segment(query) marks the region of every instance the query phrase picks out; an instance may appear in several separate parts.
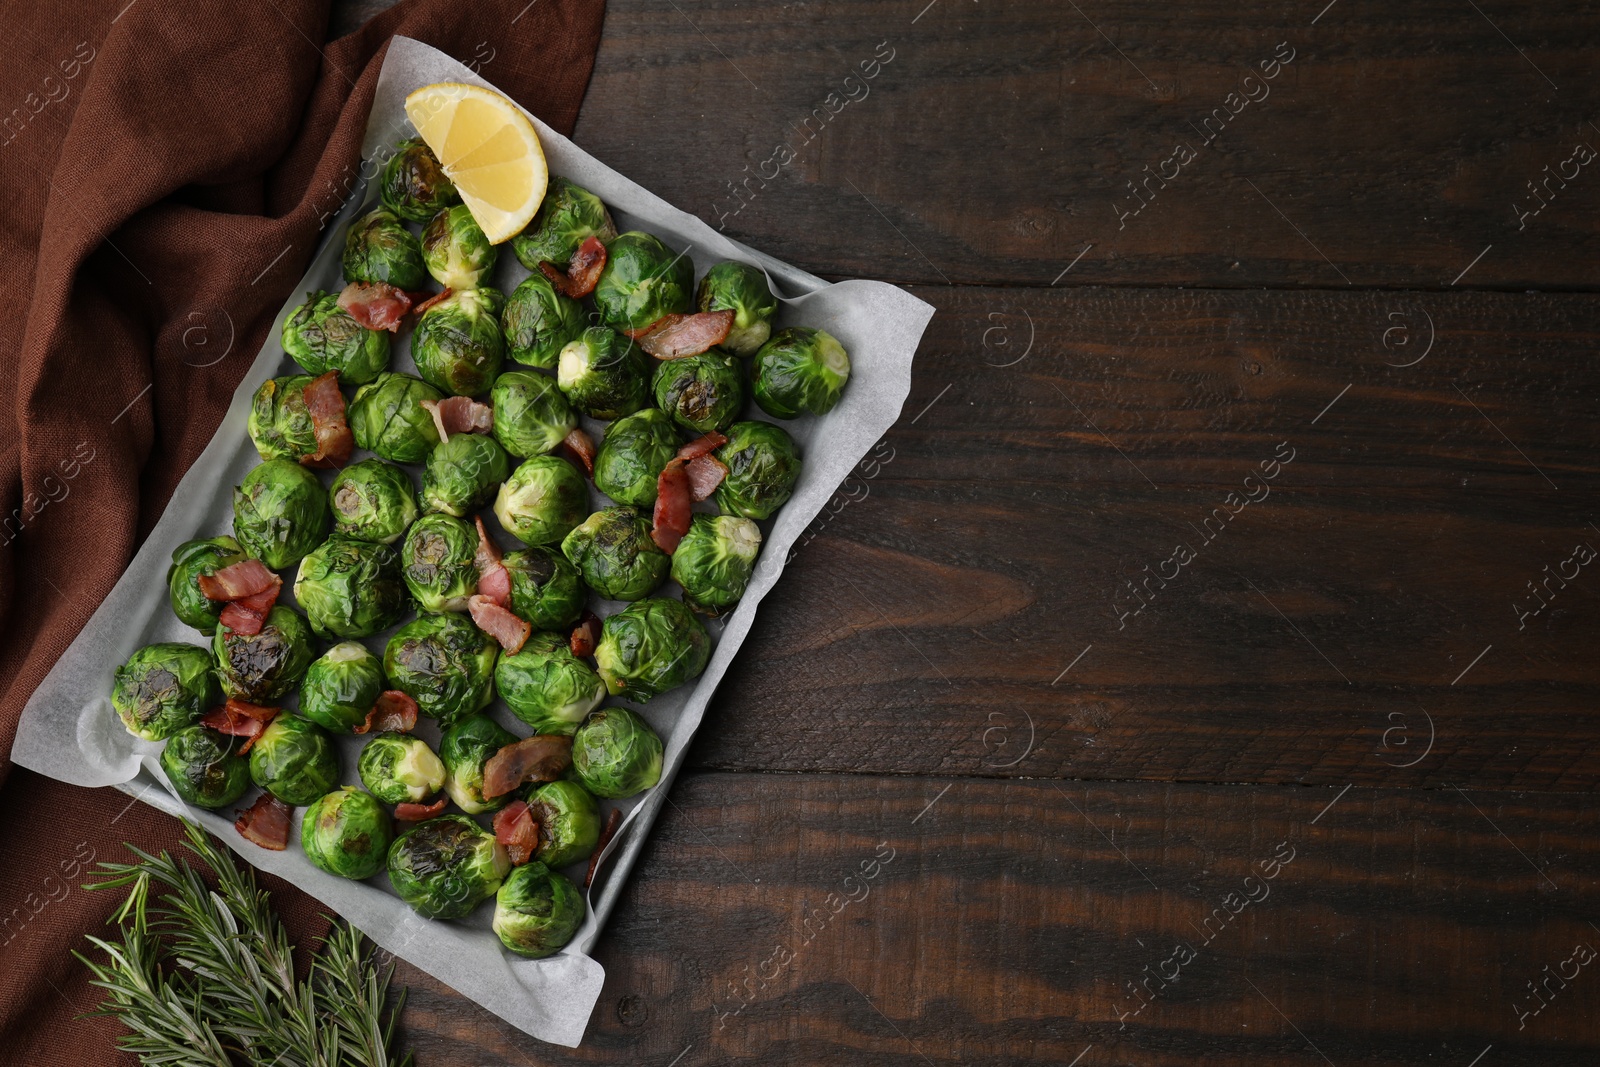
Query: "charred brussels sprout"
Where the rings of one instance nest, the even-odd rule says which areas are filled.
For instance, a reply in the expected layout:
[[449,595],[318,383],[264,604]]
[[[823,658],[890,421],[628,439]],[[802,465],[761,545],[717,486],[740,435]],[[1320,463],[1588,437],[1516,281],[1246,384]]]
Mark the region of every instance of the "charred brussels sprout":
[[658,407],[684,428],[704,433],[725,428],[738,416],[745,403],[745,388],[742,367],[717,348],[699,354],[660,362],[654,373],[653,392]]
[[595,650],[596,667],[611,694],[642,702],[699,676],[709,660],[711,641],[704,627],[689,608],[675,599],[653,597],[640,601],[604,620],[601,639]]
[[503,564],[511,578],[511,611],[537,630],[554,630],[568,627],[577,621],[584,607],[584,593],[575,567],[554,548],[541,546],[505,554]]
[[209,636],[215,631],[223,603],[207,599],[199,588],[198,579],[246,558],[236,540],[226,535],[214,538],[188,541],[174,550],[167,576],[170,602],[175,615],[184,623]]
[[587,487],[582,476],[572,464],[554,456],[535,456],[524,461],[500,487],[494,507],[495,514],[503,527],[527,545],[542,545],[559,541],[583,520],[587,505]]
[[422,487],[422,503],[425,509],[458,517],[468,516],[488,503],[511,471],[508,454],[495,438],[473,433],[457,433],[434,448],[424,469]]
[[301,687],[299,711],[305,718],[330,731],[337,733],[351,733],[365,724],[367,716],[384,689],[381,660],[363,645],[354,641],[345,641],[334,646],[308,667]]
[[583,894],[571,880],[536,860],[513,870],[497,891],[492,927],[506,948],[524,957],[541,958],[555,954],[570,941],[584,921],[586,910]]
[[249,768],[252,781],[285,803],[294,806],[308,805],[338,786],[339,770],[337,757],[331,738],[322,728],[296,715],[283,713],[272,720],[255,742],[249,754]]
[[504,296],[494,288],[479,288],[455,292],[425,311],[418,322],[412,340],[412,355],[420,377],[437,388],[454,395],[477,396],[487,391],[500,371],[504,354],[504,339],[498,321],[504,302]]
[[663,468],[675,457],[681,441],[671,419],[660,409],[647,408],[617,420],[608,427],[594,461],[594,482],[595,486],[618,503],[642,507],[655,504],[658,481]]
[[263,382],[254,395],[247,423],[247,431],[263,460],[286,459],[298,461],[300,457],[313,454],[318,450],[313,421],[305,401],[304,390],[314,379],[308,375],[271,378]]
[[421,712],[445,726],[486,707],[493,697],[493,676],[498,646],[467,617],[455,613],[424,616],[402,627],[388,642],[383,665],[392,687],[414,698]]
[[438,401],[444,399],[441,392],[422,380],[402,373],[386,372],[356,391],[348,409],[349,423],[356,445],[373,452],[385,459],[401,463],[422,463],[439,441],[439,435],[432,416],[420,403],[424,400]]
[[308,859],[321,870],[340,877],[357,880],[369,878],[383,868],[392,839],[392,825],[389,814],[374,797],[351,786],[344,786],[326,794],[311,804],[304,814],[301,838],[302,847]]
[[639,231],[630,231],[619,235],[607,244],[607,261],[591,298],[606,324],[618,330],[644,328],[668,314],[689,312],[693,305],[693,263],[686,255],[675,253],[655,236]]
[[192,805],[208,809],[217,809],[236,802],[250,786],[248,759],[237,754],[240,740],[199,725],[183,728],[169,739],[160,756],[160,766],[179,798]]
[[287,459],[271,459],[250,470],[233,493],[233,533],[246,552],[275,570],[285,568],[297,562],[325,539],[329,528],[328,494],[314,473]]
[[496,669],[496,687],[501,697],[518,718],[533,728],[535,733],[571,736],[585,717],[600,704],[606,694],[606,687],[594,670],[572,653],[566,635],[536,631],[516,654],[502,654]]
[[390,545],[401,537],[419,513],[414,487],[409,474],[399,467],[377,459],[368,459],[344,468],[334,479],[329,491],[334,533],[359,540]]
[[670,557],[652,540],[650,523],[631,507],[611,507],[595,512],[562,541],[562,553],[573,563],[585,583],[601,597],[618,600],[637,600],[646,596],[664,581],[670,568]]
[[533,372],[512,370],[501,374],[492,388],[490,403],[494,410],[493,435],[510,454],[525,458],[548,453],[555,449],[578,424],[576,413],[551,377]]
[[136,737],[149,741],[163,740],[192,724],[219,699],[213,657],[202,647],[180,643],[157,643],[140,648],[115,673],[111,702],[127,730]]
[[354,638],[370,636],[395,624],[405,612],[407,600],[397,554],[392,546],[334,536],[302,559],[294,586],[294,598],[306,614],[314,633],[323,638]]
[[388,877],[397,894],[423,917],[433,919],[458,919],[466,917],[477,905],[496,893],[510,869],[509,857],[493,836],[464,815],[447,815],[425,821],[399,836],[391,846],[387,858]]
[[535,266],[534,273],[520,283],[510,296],[501,317],[507,355],[518,363],[544,369],[554,369],[561,349],[580,335],[586,324],[582,306],[575,300],[557,291],[549,280]]
[[749,356],[768,340],[778,305],[763,271],[751,265],[731,261],[715,264],[701,280],[697,295],[698,309],[703,312],[731,310],[735,313],[734,324],[722,346],[736,356]]
[[631,339],[607,327],[589,327],[560,350],[557,368],[557,384],[574,408],[597,419],[616,419],[645,407],[649,399],[650,360]]
[[397,215],[409,221],[425,223],[442,209],[459,201],[459,193],[426,143],[417,137],[399,142],[394,155],[386,163],[380,176],[380,195],[383,204]]
[[258,634],[231,633],[226,627],[219,627],[213,639],[213,652],[217,660],[222,688],[226,694],[254,703],[269,705],[290,693],[301,680],[315,656],[311,629],[303,616],[287,606],[275,605]]
[[601,830],[601,821],[596,800],[575,781],[561,780],[535,785],[526,800],[539,829],[539,844],[534,858],[552,868],[565,867],[588,858],[597,844]]
[[608,707],[595,712],[580,726],[573,739],[573,768],[584,787],[595,796],[616,799],[629,797],[652,787],[659,781],[662,768],[663,748],[661,740],[641,716],[623,707]]
[[845,349],[834,337],[822,330],[796,327],[780,331],[757,351],[752,368],[753,378],[752,393],[758,405],[768,414],[778,418],[791,419],[802,413],[820,416],[832,410],[839,400],[850,374],[850,361]]
[[421,290],[428,278],[417,239],[391,210],[380,207],[351,223],[347,233],[342,262],[343,275],[348,282],[388,283],[406,291]]
[[422,232],[420,243],[425,266],[434,279],[447,288],[458,291],[477,288],[491,272],[497,260],[499,250],[491,244],[465,204],[459,204],[440,211],[432,217]]
[[683,589],[685,602],[696,610],[715,616],[734,606],[743,595],[753,574],[762,539],[760,529],[752,520],[738,516],[713,516],[697,514],[692,517],[691,527],[678,546],[672,558],[671,576]]
[[342,385],[360,385],[370,381],[387,368],[390,357],[390,337],[387,331],[366,329],[338,305],[338,294],[318,290],[308,294],[307,300],[285,321],[281,334],[282,348],[309,374],[315,376],[331,371],[336,372]]
[[537,213],[523,232],[511,239],[513,250],[522,265],[538,275],[540,262],[547,261],[564,267],[582,242],[592,235],[608,243],[617,233],[608,210],[598,197],[565,179],[552,175],[544,198]]
[[793,440],[785,430],[773,424],[756,421],[734,423],[727,431],[728,441],[715,453],[729,471],[715,492],[715,502],[723,513],[759,520],[769,518],[790,498],[800,471],[800,458]]
[[469,599],[477,589],[478,573],[475,562],[478,540],[475,528],[457,518],[433,512],[413,524],[401,549],[402,572],[405,583],[424,612],[466,612]]
[[367,790],[380,800],[390,804],[419,803],[436,794],[443,788],[446,776],[444,765],[424,740],[411,734],[386,731],[375,736],[363,747],[358,763],[358,773]]
[[470,814],[478,814],[499,809],[511,799],[510,795],[487,799],[483,794],[484,764],[502,748],[518,739],[485,715],[470,715],[457,721],[442,733],[439,756],[446,770],[445,790],[458,807]]

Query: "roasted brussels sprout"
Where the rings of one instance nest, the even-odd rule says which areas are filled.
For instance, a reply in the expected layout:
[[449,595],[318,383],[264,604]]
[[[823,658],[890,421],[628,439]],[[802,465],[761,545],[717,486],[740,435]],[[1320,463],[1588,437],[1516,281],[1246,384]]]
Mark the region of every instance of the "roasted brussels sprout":
[[584,921],[586,910],[583,894],[571,880],[536,860],[513,870],[497,891],[492,927],[506,948],[525,957],[542,958],[555,954],[570,941]]
[[609,693],[642,702],[700,676],[708,661],[712,643],[703,625],[683,602],[654,596],[640,601],[603,620],[601,639],[595,650],[596,669],[607,685]]
[[302,559],[294,585],[294,597],[307,616],[313,631],[322,638],[356,638],[370,636],[397,623],[407,608],[406,585],[402,579],[398,555],[392,546],[347,538],[335,535]]
[[460,719],[444,730],[440,741],[439,756],[446,770],[445,790],[458,807],[470,814],[478,814],[499,809],[511,799],[509,795],[486,799],[483,794],[484,764],[501,749],[518,739],[485,715],[470,715]]
[[464,615],[453,613],[420,617],[400,629],[388,642],[383,665],[392,687],[414,698],[421,713],[437,720],[442,727],[488,706],[493,696],[493,674],[499,646]]
[[202,647],[181,643],[157,643],[138,649],[115,673],[111,702],[126,728],[135,736],[148,741],[161,740],[192,724],[219,699],[213,657]]
[[534,858],[553,869],[565,867],[588,858],[597,845],[601,830],[601,821],[597,804],[593,796],[575,781],[561,780],[534,785],[526,801],[539,828],[539,843]]
[[510,454],[525,458],[548,453],[555,449],[578,424],[578,417],[552,377],[533,372],[512,370],[501,374],[493,386],[490,403],[494,410],[493,435]]
[[480,903],[496,893],[511,867],[506,851],[493,836],[464,815],[446,815],[423,822],[396,838],[387,855],[387,871],[392,886],[400,897],[422,916],[432,919],[463,919]]
[[247,422],[247,431],[263,460],[284,459],[298,461],[300,457],[313,454],[317,451],[314,425],[304,397],[304,389],[314,380],[309,374],[267,379],[255,392]]
[[555,369],[561,349],[580,335],[587,323],[582,307],[577,301],[556,290],[548,278],[535,267],[534,273],[520,283],[510,296],[501,317],[507,355],[518,363],[544,369]]
[[301,717],[282,712],[271,721],[255,742],[249,753],[249,768],[252,781],[285,803],[294,806],[308,805],[339,785],[339,770],[337,757],[331,738],[322,728]]
[[745,384],[741,366],[719,349],[713,348],[700,354],[660,362],[654,373],[653,392],[657,405],[682,427],[703,433],[724,429],[736,419],[745,404]]
[[829,334],[819,329],[795,327],[779,331],[757,351],[752,367],[753,380],[752,393],[758,405],[768,414],[778,418],[791,419],[802,413],[820,416],[832,410],[837,403],[848,380],[850,369],[849,357],[841,344]]
[[251,469],[233,493],[233,535],[247,553],[275,570],[285,568],[297,562],[327,537],[330,521],[328,494],[315,474],[289,459],[271,459]]
[[573,736],[573,768],[584,787],[595,796],[616,799],[629,797],[654,786],[660,779],[663,757],[663,746],[659,737],[642,717],[624,707],[607,707],[593,712]]
[[510,460],[505,450],[495,438],[473,433],[457,433],[434,448],[424,469],[422,487],[422,504],[425,509],[451,515],[459,518],[471,515],[489,502],[510,473]]
[[459,201],[460,195],[431,150],[421,138],[412,138],[400,142],[382,170],[380,178],[380,196],[383,204],[397,215],[409,221],[423,223],[435,216],[440,210]]
[[178,796],[188,804],[207,809],[217,809],[233,803],[240,799],[250,786],[248,760],[237,752],[239,740],[200,725],[184,727],[169,738],[160,756],[161,768]]
[[670,418],[660,409],[647,408],[617,420],[608,427],[595,457],[593,478],[595,486],[618,503],[642,507],[653,505],[656,499],[658,481],[663,468],[673,459],[682,442]]
[[389,814],[374,797],[351,786],[344,786],[325,794],[310,805],[303,816],[301,843],[307,858],[319,869],[337,876],[357,880],[368,879],[384,867],[393,832]]
[[479,576],[475,562],[478,540],[475,528],[459,519],[440,513],[432,513],[424,516],[411,526],[401,550],[403,580],[424,612],[466,612],[470,597],[475,593]]
[[752,520],[738,516],[713,516],[697,514],[692,517],[691,526],[672,556],[671,576],[683,588],[685,604],[714,617],[735,605],[743,595],[753,574],[762,539],[760,529]]
[[386,372],[356,391],[348,409],[349,424],[356,445],[375,453],[382,458],[401,463],[419,463],[424,461],[440,439],[432,415],[420,404],[424,400],[438,401],[444,399],[441,392],[422,380],[402,373]]
[[347,282],[384,282],[408,291],[421,290],[426,283],[428,276],[417,239],[391,210],[379,207],[351,223],[346,238],[342,261],[343,274]]
[[425,311],[419,320],[413,335],[411,353],[420,377],[446,393],[465,396],[476,396],[488,391],[500,371],[504,355],[504,339],[499,326],[499,316],[505,299],[499,290],[485,287],[454,292]]
[[500,487],[494,506],[495,513],[503,528],[528,545],[542,545],[559,541],[582,521],[587,507],[587,487],[583,477],[571,463],[553,456],[533,456],[524,461]]
[[346,641],[335,645],[308,666],[301,688],[299,711],[305,718],[334,733],[351,733],[365,724],[367,716],[385,688],[380,659],[359,642]]
[[728,469],[728,474],[715,490],[715,502],[723,513],[759,520],[771,517],[790,497],[800,473],[800,458],[793,440],[785,430],[773,424],[756,421],[737,422],[727,430],[728,441],[715,453]]
[[602,509],[592,514],[562,540],[562,553],[573,563],[585,583],[603,598],[618,600],[637,600],[647,595],[664,581],[670,568],[670,557],[652,540],[650,523],[634,508],[621,506]]
[[232,633],[225,627],[219,627],[213,639],[213,652],[219,667],[219,676],[224,693],[252,703],[269,705],[289,694],[301,680],[315,656],[311,628],[303,616],[286,605],[273,606],[259,634]]
[[588,328],[559,351],[556,382],[574,408],[597,419],[615,419],[643,408],[649,402],[650,360],[632,340],[612,329],[603,326]]
[[359,540],[390,545],[402,536],[420,512],[410,474],[400,468],[378,459],[368,459],[346,467],[337,474],[329,490],[334,533]]
[[223,603],[207,599],[199,588],[198,579],[244,559],[244,554],[236,540],[228,535],[215,538],[187,541],[174,550],[167,576],[170,602],[175,615],[184,623],[209,636],[215,631]]
[[701,280],[697,294],[698,309],[703,312],[733,310],[735,315],[733,326],[723,344],[727,351],[737,356],[750,356],[770,337],[772,324],[777,310],[777,301],[771,290],[763,271],[756,267],[735,261],[724,261],[713,266]]
[[511,578],[511,611],[537,630],[557,630],[571,626],[581,615],[585,602],[584,593],[575,567],[553,547],[539,546],[506,554],[502,561]]
[[572,735],[587,714],[599,705],[606,695],[606,687],[596,672],[572,653],[566,635],[535,631],[516,654],[502,654],[496,668],[496,687],[501,697],[516,715],[538,734]]
[[358,763],[358,773],[367,790],[380,800],[390,804],[419,803],[436,794],[443,788],[446,777],[445,766],[424,740],[408,733],[384,732],[375,736],[363,747]]
[[432,277],[445,287],[458,291],[478,288],[492,271],[498,256],[498,248],[491,244],[465,204],[459,204],[441,210],[429,220],[420,237],[420,244],[425,265]]
[[694,299],[693,262],[684,254],[675,253],[655,236],[638,230],[621,234],[607,243],[607,261],[591,297],[604,322],[616,330],[644,328],[668,314],[690,312]]
[[342,385],[360,385],[370,381],[388,367],[391,352],[389,332],[365,328],[337,304],[339,294],[317,290],[308,294],[306,302],[286,319],[281,334],[282,347],[309,375],[316,376],[329,371],[337,372]]
[[522,265],[537,275],[544,260],[564,267],[585,239],[593,235],[608,243],[617,234],[609,212],[599,198],[564,178],[551,174],[545,196],[536,214],[524,231],[511,239],[513,250]]

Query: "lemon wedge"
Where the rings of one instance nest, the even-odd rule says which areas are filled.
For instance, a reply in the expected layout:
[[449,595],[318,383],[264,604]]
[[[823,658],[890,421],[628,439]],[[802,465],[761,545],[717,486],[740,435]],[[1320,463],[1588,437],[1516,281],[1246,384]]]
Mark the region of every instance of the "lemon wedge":
[[500,244],[523,231],[540,206],[548,184],[548,170],[538,135],[530,121],[510,100],[493,91],[462,83],[438,83],[415,90],[406,99],[404,110],[455,185],[471,213],[492,244]]

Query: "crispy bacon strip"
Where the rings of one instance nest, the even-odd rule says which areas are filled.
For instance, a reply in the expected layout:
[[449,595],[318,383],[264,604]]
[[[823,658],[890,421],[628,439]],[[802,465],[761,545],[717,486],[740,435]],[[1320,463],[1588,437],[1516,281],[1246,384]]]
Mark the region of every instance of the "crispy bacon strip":
[[690,461],[710,453],[727,443],[727,437],[719,432],[711,431],[682,446],[676,454],[678,458]]
[[424,292],[409,293],[405,294],[413,301],[412,311],[419,316],[428,310],[452,296],[454,291],[447,286],[441,292],[431,295]]
[[569,646],[573,655],[581,658],[593,655],[601,636],[602,630],[601,620],[593,612],[585,610],[580,621],[572,630],[569,640]]
[[607,250],[599,237],[591,236],[584,241],[574,253],[565,272],[557,265],[547,261],[540,263],[540,270],[558,291],[573,299],[586,297],[592,294],[607,261]]
[[402,802],[395,807],[394,815],[396,820],[406,822],[420,822],[442,814],[448,802],[448,797],[440,796],[433,802],[427,805],[411,802]]
[[503,566],[501,550],[487,532],[480,516],[475,518],[479,542],[474,561],[479,574],[477,593],[503,608],[509,609],[511,590],[510,572]]
[[489,597],[479,593],[469,598],[469,612],[473,621],[481,630],[495,639],[507,653],[514,654],[518,652],[531,634],[532,626]]
[[576,427],[563,440],[559,447],[562,453],[569,461],[582,468],[586,476],[592,477],[596,450],[593,440],[581,427]]
[[213,575],[199,575],[198,585],[205,598],[217,601],[230,601],[262,592],[280,579],[260,561],[255,559],[247,559],[217,570]]
[[364,735],[369,732],[409,732],[414,729],[418,720],[419,709],[414,699],[406,693],[396,690],[382,692],[362,724],[351,732]]
[[620,809],[614,807],[608,815],[595,849],[592,853],[584,883],[584,888],[588,889],[592,886],[602,854],[615,835],[621,821],[622,813]]
[[441,401],[423,400],[419,403],[431,415],[442,442],[447,442],[451,434],[470,433],[489,433],[493,427],[493,410],[491,406],[467,397],[451,396]]
[[280,712],[280,708],[257,705],[234,698],[230,698],[225,704],[211,710],[199,720],[201,724],[228,736],[245,738],[244,742],[237,751],[238,755],[246,755],[265,728]]
[[396,332],[413,303],[413,299],[409,294],[395,286],[382,282],[371,283],[355,282],[346,286],[338,298],[338,306],[349,314],[364,328]]
[[231,633],[251,635],[259,634],[281,590],[282,580],[278,575],[272,575],[273,582],[264,590],[258,593],[231,601],[225,606],[219,617],[220,623]]
[[488,759],[483,769],[483,795],[487,798],[502,796],[526,783],[552,781],[561,777],[571,765],[572,738],[556,735],[534,735],[505,746]]
[[701,501],[708,499],[729,472],[729,468],[716,457],[712,455],[700,455],[689,461],[685,467],[690,483],[692,500]]
[[236,830],[243,836],[261,847],[276,851],[284,851],[288,843],[292,808],[265,791],[249,809],[238,813],[235,823]]
[[538,847],[540,828],[526,802],[519,800],[514,801],[495,815],[493,824],[496,840],[505,847],[512,864],[518,867],[530,861]]
[[303,466],[340,468],[349,460],[354,447],[353,435],[347,423],[345,401],[339,389],[337,372],[330,371],[314,379],[304,388],[305,403],[312,417],[317,446],[316,452],[299,458]]
[[658,495],[653,514],[652,540],[666,553],[672,554],[690,527],[692,508],[691,482],[683,460],[675,458],[668,462],[658,479]]
[[723,342],[731,330],[736,314],[731,310],[684,315],[667,315],[642,330],[626,331],[645,352],[659,360],[667,360],[699,354]]

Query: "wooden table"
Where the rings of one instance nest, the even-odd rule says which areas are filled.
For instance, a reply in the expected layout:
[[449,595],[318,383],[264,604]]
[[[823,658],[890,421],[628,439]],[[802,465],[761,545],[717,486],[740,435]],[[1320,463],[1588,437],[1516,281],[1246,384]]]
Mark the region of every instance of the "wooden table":
[[1592,1065],[1600,1048],[1599,874],[1600,504],[1599,130],[1593,124],[1598,5],[1466,0],[1317,0],[1242,7],[1213,0],[869,0],[852,4],[611,0],[603,47],[575,139],[605,162],[736,237],[821,275],[897,281],[936,305],[903,417],[790,565],[719,696],[598,952],[609,978],[581,1050],[539,1045],[410,967],[406,1029],[422,1064],[1145,1064]]

